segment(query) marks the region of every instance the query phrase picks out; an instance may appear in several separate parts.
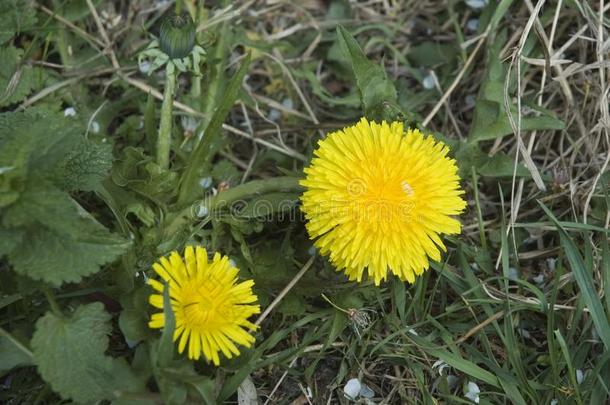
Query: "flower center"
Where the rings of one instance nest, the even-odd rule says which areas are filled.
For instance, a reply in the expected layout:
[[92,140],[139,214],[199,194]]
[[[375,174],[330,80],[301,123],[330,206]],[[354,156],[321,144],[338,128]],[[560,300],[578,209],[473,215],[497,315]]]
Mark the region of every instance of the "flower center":
[[410,221],[412,212],[414,208],[415,191],[407,181],[394,178],[383,181],[366,181],[360,180],[351,182],[348,191],[350,195],[349,213],[356,221],[382,226],[397,221]]

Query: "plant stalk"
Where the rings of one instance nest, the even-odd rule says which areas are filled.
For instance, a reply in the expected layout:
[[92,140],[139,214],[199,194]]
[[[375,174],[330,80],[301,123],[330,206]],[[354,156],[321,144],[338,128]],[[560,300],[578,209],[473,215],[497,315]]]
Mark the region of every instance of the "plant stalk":
[[177,73],[176,69],[170,68],[171,61],[167,63],[166,72],[166,80],[162,105],[157,146],[157,162],[161,169],[168,170],[169,166],[171,143],[172,119],[173,121],[172,112]]

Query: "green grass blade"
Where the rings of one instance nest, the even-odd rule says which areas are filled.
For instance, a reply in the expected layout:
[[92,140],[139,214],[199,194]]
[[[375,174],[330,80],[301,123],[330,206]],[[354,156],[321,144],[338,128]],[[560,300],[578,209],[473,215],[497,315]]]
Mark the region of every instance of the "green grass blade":
[[243,79],[248,69],[252,56],[248,53],[237,72],[230,81],[224,92],[221,100],[205,131],[203,138],[196,147],[191,155],[189,163],[182,178],[178,200],[178,205],[183,206],[195,199],[198,193],[198,181],[202,168],[209,167],[211,158],[218,148],[218,140],[220,136],[223,124],[228,114],[239,94]]
[[587,270],[584,262],[574,242],[559,223],[555,217],[545,205],[539,202],[540,205],[547,215],[555,224],[560,234],[561,242],[566,256],[569,262],[576,281],[582,293],[586,305],[590,312],[594,324],[599,335],[607,350],[610,350],[610,326],[607,315],[604,310],[594,285],[591,273]]

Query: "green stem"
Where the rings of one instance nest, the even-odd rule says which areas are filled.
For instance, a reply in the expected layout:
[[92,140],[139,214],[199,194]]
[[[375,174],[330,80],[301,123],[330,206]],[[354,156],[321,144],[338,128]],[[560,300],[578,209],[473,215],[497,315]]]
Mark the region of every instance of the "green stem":
[[231,203],[241,200],[245,200],[254,196],[279,191],[302,191],[303,189],[299,182],[300,179],[288,176],[251,181],[229,189],[222,192],[211,198],[199,201],[183,209],[173,217],[168,218],[168,225],[165,231],[168,235],[172,235],[179,231],[184,224],[189,223],[198,218],[197,211],[202,208],[210,214],[214,211],[229,207]]
[[175,5],[175,14],[180,15],[181,12],[182,2],[181,0],[176,0]]
[[157,162],[162,169],[167,170],[169,169],[170,152],[171,146],[172,116],[172,112],[177,73],[175,69],[170,68],[171,61],[168,61],[166,69],[166,80],[163,101],[161,110],[161,114],[157,146]]
[[52,311],[57,317],[63,318],[63,314],[61,310],[53,293],[49,287],[43,287],[43,289],[42,290],[47,300],[48,301]]

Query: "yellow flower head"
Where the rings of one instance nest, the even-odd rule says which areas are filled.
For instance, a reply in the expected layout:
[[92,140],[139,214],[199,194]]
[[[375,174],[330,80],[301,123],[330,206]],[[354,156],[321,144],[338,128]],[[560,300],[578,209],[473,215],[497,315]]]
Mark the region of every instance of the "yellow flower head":
[[403,123],[369,122],[363,117],[358,124],[330,134],[320,142],[310,166],[304,169],[306,176],[300,183],[307,188],[301,198],[309,234],[323,255],[327,255],[338,270],[344,270],[351,280],[361,281],[365,268],[377,285],[386,278],[388,269],[401,279],[411,282],[429,267],[428,257],[436,261],[441,259],[440,249],[447,251],[439,234],[459,234],[461,230],[460,222],[450,216],[461,214],[465,206],[455,160],[448,157],[448,147],[429,136],[424,136],[418,129],[403,131]]
[[[175,251],[170,254],[169,258],[163,257],[152,266],[155,271],[168,286],[171,303],[175,318],[174,342],[179,339],[178,352],[183,353],[188,340],[188,358],[198,360],[202,353],[207,360],[219,365],[219,354],[220,350],[228,359],[241,353],[234,343],[249,347],[256,339],[244,329],[256,330],[256,326],[247,320],[251,315],[260,313],[260,305],[254,305],[258,298],[252,293],[253,279],[238,283],[237,279],[238,269],[231,265],[227,257],[216,253],[210,262],[206,250],[200,247],[187,246],[183,258]],[[149,301],[152,306],[163,310],[163,300],[164,284],[154,279],[149,279],[149,283],[157,293],[151,294]],[[153,314],[149,323],[150,328],[163,328],[165,324],[163,312]]]

